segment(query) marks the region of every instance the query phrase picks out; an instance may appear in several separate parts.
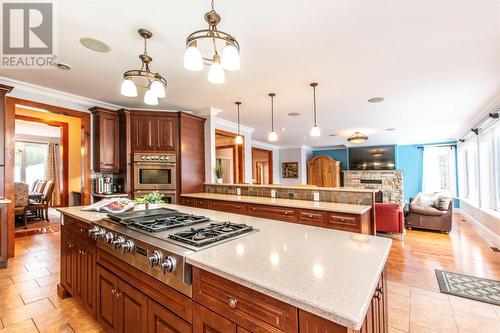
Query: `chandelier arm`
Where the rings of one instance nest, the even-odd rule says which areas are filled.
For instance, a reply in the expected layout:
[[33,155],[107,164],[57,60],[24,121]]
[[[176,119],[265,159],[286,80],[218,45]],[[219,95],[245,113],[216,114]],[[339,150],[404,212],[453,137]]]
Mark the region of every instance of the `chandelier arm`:
[[240,51],[240,47],[239,44],[236,39],[232,36],[226,33],[221,31],[217,31],[218,35],[211,35],[209,34],[213,31],[205,29],[203,30],[199,30],[189,35],[186,40],[186,47],[190,47],[188,46],[193,42],[198,40],[211,38],[212,39],[217,39],[225,41],[227,43],[232,45],[237,48],[238,52]]

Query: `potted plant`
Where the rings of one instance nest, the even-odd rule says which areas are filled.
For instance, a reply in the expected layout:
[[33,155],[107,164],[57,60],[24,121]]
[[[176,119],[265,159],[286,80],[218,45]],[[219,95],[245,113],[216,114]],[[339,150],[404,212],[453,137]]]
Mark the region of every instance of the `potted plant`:
[[221,163],[220,161],[216,163],[215,172],[216,178],[217,178],[216,182],[219,184],[222,184],[223,182],[223,177],[224,171]]
[[134,210],[151,209],[159,208],[158,207],[160,203],[164,203],[163,196],[160,192],[156,191],[148,194],[144,196],[138,198],[134,200],[135,203]]

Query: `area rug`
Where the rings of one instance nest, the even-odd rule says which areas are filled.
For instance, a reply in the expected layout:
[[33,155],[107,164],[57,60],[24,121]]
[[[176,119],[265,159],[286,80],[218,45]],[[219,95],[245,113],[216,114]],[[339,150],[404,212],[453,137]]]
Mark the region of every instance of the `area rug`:
[[500,281],[493,280],[445,271],[435,269],[435,272],[441,292],[452,295],[479,301],[496,305],[500,305]]

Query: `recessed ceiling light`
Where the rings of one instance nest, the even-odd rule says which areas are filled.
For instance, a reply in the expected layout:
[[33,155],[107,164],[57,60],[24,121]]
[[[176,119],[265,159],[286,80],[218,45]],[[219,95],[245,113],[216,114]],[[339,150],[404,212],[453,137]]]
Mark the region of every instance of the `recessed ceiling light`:
[[57,63],[57,68],[63,70],[70,70],[72,67],[70,65],[63,63]]
[[394,131],[397,129],[395,128],[387,128],[384,130],[389,131]]
[[376,97],[368,99],[368,102],[373,103],[378,103],[384,101],[384,98],[382,97]]
[[306,138],[306,136],[303,136],[304,141]]
[[332,137],[338,136],[339,135],[335,133],[331,133],[331,134],[328,135]]
[[285,132],[285,128],[284,127],[280,129],[282,130],[280,131]]
[[291,112],[287,114],[290,116],[293,117],[299,116],[301,114],[297,112]]
[[111,51],[111,47],[105,43],[96,39],[85,37],[84,37],[80,39],[80,43],[85,47],[93,51],[103,53],[107,53]]

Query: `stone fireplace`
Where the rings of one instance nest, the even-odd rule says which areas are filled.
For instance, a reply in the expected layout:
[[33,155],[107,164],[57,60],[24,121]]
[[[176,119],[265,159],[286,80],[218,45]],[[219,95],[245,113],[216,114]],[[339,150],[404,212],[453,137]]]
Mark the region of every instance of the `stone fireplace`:
[[390,202],[397,203],[401,206],[404,206],[403,183],[403,171],[381,170],[369,170],[371,171],[362,170],[358,171],[356,170],[343,171],[344,187],[374,189],[382,192],[382,202]]

